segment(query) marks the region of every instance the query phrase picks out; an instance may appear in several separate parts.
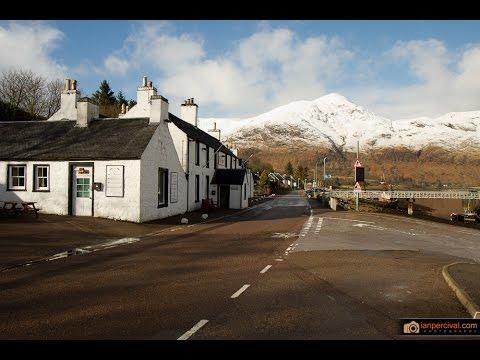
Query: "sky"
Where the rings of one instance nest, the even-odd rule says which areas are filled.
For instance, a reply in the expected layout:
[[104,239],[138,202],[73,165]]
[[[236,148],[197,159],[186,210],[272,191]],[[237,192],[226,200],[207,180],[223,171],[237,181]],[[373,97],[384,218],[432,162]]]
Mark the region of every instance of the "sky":
[[134,99],[143,76],[148,76],[160,94],[169,99],[170,112],[178,115],[180,103],[185,99],[193,97],[199,106],[199,117],[247,117],[257,115],[293,101],[312,100],[333,92],[341,94],[353,102],[392,120],[425,116],[434,117],[449,112],[480,110],[480,21],[352,21],[230,21],[209,20],[169,21],[64,20],[60,21],[0,21],[0,71],[16,68],[29,69],[48,78],[76,79],[83,95],[90,95],[105,78],[115,92],[122,91],[128,99]]

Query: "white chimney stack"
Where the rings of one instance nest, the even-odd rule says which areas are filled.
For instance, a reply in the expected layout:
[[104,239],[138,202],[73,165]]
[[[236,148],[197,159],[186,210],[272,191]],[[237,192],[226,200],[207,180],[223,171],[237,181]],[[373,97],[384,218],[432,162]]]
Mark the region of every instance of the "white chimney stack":
[[168,120],[169,116],[168,105],[168,99],[167,99],[160,95],[151,95],[150,118],[150,123],[158,123]]
[[220,129],[217,129],[216,124],[216,122],[214,122],[214,128],[207,131],[208,134],[214,137],[218,140],[221,141],[221,134]]
[[78,100],[77,105],[77,122],[76,126],[81,127],[87,127],[93,118],[98,118],[99,112],[98,106],[91,98],[85,97]]
[[64,88],[61,93],[61,100],[60,109],[48,119],[52,121],[63,120],[77,120],[77,102],[79,97],[79,93],[77,89],[77,81],[70,79],[65,79],[65,83]]
[[198,105],[194,103],[194,99],[192,98],[188,98],[190,99],[185,100],[183,104],[181,104],[181,112],[180,117],[185,121],[195,126],[196,128],[198,125]]
[[150,117],[151,97],[157,95],[157,89],[153,85],[152,81],[148,80],[147,76],[143,76],[142,83],[137,89],[137,104],[131,107],[126,109],[126,113],[118,115],[120,116],[118,117],[125,118]]

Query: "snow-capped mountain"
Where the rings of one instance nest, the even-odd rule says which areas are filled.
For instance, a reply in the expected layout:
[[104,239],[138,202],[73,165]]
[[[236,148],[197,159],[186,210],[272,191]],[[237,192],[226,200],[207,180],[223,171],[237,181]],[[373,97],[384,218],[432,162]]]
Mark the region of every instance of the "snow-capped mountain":
[[473,146],[480,146],[480,111],[449,113],[437,118],[424,117],[406,120],[393,121],[375,114],[351,102],[340,94],[332,93],[311,101],[296,101],[251,118],[244,119],[208,118],[199,118],[199,127],[205,130],[212,128],[215,121],[221,131],[223,140],[233,141],[237,147],[250,146],[260,146],[289,145],[301,142],[305,144],[325,145],[344,150],[354,150],[359,140],[361,148],[378,148],[404,145],[415,150],[430,144],[444,147]]

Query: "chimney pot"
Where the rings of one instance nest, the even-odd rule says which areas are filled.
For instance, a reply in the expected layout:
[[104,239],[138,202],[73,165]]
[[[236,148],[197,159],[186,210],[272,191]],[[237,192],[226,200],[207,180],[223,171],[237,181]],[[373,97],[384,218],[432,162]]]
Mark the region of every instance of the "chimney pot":
[[71,90],[76,90],[77,86],[77,82],[76,80],[72,80],[71,83],[70,91]]
[[145,87],[147,86],[147,76],[144,76],[143,79],[142,86]]
[[122,103],[121,108],[121,114],[125,114],[126,112],[126,108],[125,103]]
[[70,84],[71,80],[70,79],[66,79],[65,82],[65,90],[70,90],[70,86],[71,86]]
[[150,88],[154,87],[153,86],[153,84],[151,80],[150,79],[147,83],[147,86]]

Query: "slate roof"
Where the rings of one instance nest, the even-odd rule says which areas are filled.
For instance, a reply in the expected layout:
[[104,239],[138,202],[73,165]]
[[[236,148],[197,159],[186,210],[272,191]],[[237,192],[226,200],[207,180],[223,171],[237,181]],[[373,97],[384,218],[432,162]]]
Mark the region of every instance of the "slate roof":
[[211,184],[223,184],[242,185],[244,181],[246,170],[244,169],[217,169],[215,172],[211,182]]
[[[201,142],[217,151],[222,144],[219,140],[202,130],[170,113],[169,114],[169,120],[174,124],[190,138],[197,141]],[[235,158],[238,158],[227,148],[224,145],[219,151],[232,156]]]
[[154,133],[158,124],[151,125],[148,118],[123,118],[119,119],[96,119],[91,122],[88,127],[82,128],[75,126],[76,122],[68,120],[61,121],[0,122],[0,160],[80,160],[125,159],[139,159]]

